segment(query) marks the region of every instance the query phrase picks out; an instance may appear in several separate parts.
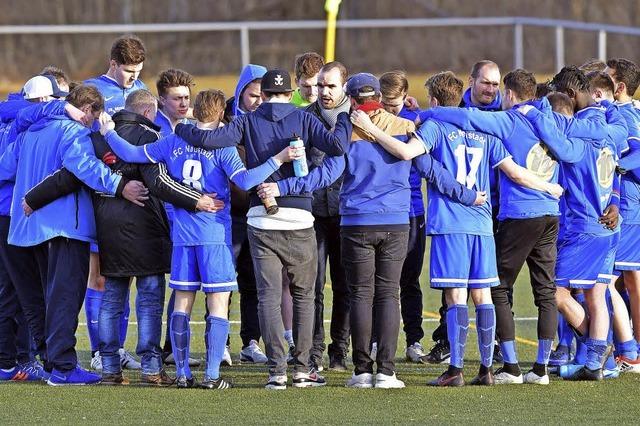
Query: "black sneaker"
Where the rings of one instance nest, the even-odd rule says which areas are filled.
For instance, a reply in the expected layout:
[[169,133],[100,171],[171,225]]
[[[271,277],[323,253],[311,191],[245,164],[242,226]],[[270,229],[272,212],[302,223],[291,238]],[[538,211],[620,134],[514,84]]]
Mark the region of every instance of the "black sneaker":
[[293,345],[292,344],[289,348],[289,351],[287,357],[287,364],[291,366],[294,365],[295,360],[293,355],[295,350],[295,346]]
[[494,348],[493,359],[493,363],[496,364],[502,364],[504,361],[503,356],[501,352],[500,345],[496,343]]
[[233,384],[229,381],[227,381],[220,377],[217,379],[212,379],[207,376],[205,376],[200,386],[201,388],[210,389],[215,389],[222,390],[232,388]]
[[345,356],[339,355],[334,355],[330,354],[329,357],[329,370],[334,371],[347,371],[346,361]]
[[426,358],[427,362],[433,364],[441,364],[447,362],[450,358],[450,347],[448,341],[438,341],[431,349]]
[[455,374],[450,373],[449,369],[435,379],[427,384],[431,386],[448,387],[455,387],[464,386],[465,384],[462,371]]
[[308,373],[304,373],[300,372],[294,373],[293,378],[293,387],[312,387],[325,386],[326,382],[325,378],[317,373],[313,368]]
[[176,386],[183,389],[196,387],[197,383],[194,377],[188,378],[185,376],[181,376],[176,379]]
[[469,384],[471,385],[490,386],[495,384],[495,381],[493,372],[490,368],[487,371],[480,373],[475,377],[471,380]]
[[117,386],[126,385],[130,384],[129,378],[123,376],[121,372],[112,374],[104,373],[102,375],[102,379],[100,383],[102,385]]

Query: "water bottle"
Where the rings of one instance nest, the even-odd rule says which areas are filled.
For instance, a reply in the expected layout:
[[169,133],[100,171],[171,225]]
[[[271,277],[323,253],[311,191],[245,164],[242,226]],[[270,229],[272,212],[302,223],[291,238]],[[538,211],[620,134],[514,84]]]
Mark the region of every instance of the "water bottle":
[[[302,157],[293,161],[293,165],[294,171],[296,177],[305,177],[308,173],[308,166],[306,157],[306,153],[304,150]],[[304,148],[304,143],[302,139],[298,136],[294,134],[294,138],[290,142],[290,147],[297,148]]]

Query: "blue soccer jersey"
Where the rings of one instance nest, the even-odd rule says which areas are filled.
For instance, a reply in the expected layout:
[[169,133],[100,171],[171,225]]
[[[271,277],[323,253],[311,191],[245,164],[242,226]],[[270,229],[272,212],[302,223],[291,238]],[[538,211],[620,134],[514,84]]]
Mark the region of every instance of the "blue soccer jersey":
[[104,74],[103,75],[84,81],[84,84],[94,85],[102,95],[104,98],[105,106],[105,110],[108,114],[112,115],[124,108],[126,97],[132,92],[141,89],[147,89],[146,85],[140,80],[135,80],[131,88],[124,88],[119,85],[116,80]]
[[[490,196],[490,168],[494,168],[511,156],[498,138],[474,131],[464,131],[452,124],[436,121],[428,121],[417,130],[416,135],[425,145],[427,149],[436,160],[440,161],[447,170],[455,176],[457,181],[476,191],[486,191]],[[429,186],[427,201],[428,234],[465,234],[493,236],[493,229],[490,201],[480,206],[466,207],[452,201]]]
[[276,162],[272,159],[251,170],[246,169],[235,147],[230,147],[209,151],[189,145],[177,135],[171,135],[156,142],[142,146],[132,146],[113,131],[109,131],[106,136],[107,141],[118,157],[129,162],[162,162],[166,164],[168,172],[172,178],[207,194],[216,193],[216,197],[225,203],[224,209],[216,213],[202,212],[193,213],[176,207],[172,232],[173,245],[181,246],[188,245],[231,244],[231,229],[229,180],[233,180],[237,185],[246,190],[262,182],[278,168]]

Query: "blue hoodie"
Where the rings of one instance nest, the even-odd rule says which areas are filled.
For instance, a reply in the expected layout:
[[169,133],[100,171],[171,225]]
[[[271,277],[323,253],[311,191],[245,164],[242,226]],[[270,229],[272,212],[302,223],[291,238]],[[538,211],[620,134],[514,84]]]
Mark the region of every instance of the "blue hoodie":
[[[111,194],[115,194],[123,177],[112,173],[110,169],[95,157],[92,143],[89,136],[90,130],[62,115],[58,115],[41,119],[19,135],[15,142],[10,145],[0,159],[0,181],[16,180],[11,209],[11,220],[8,240],[10,244],[27,247],[36,245],[56,237],[63,237],[95,243],[96,232],[91,195],[88,189],[84,187],[77,192],[61,197],[27,217],[22,210],[21,202],[27,192],[49,175],[63,166],[88,185],[96,190]],[[15,125],[20,129],[38,119],[33,116],[32,107],[19,112]]]
[[[352,127],[347,113],[340,113],[334,132],[328,131],[316,117],[301,110],[289,103],[271,103],[267,102],[260,105],[254,112],[237,117],[226,126],[213,130],[202,130],[190,125],[178,124],[174,132],[190,145],[210,149],[241,143],[245,146],[247,169],[255,168],[289,145],[290,139],[296,135],[303,139],[307,153],[310,147],[315,147],[331,156],[340,156],[345,153],[350,138]],[[311,212],[312,194],[306,193],[299,196],[277,197],[278,206],[303,209]],[[283,164],[269,179],[271,183],[294,176],[292,163]],[[251,194],[250,206],[262,205],[256,194]]]
[[140,80],[135,80],[131,88],[123,88],[112,78],[104,74],[101,76],[84,81],[84,84],[95,85],[104,98],[105,104],[105,110],[108,114],[112,115],[124,108],[126,97],[132,92],[141,89],[147,89],[146,85]]
[[267,71],[265,67],[260,65],[248,64],[243,69],[241,73],[234,93],[233,110],[233,115],[237,117],[246,113],[247,112],[240,109],[239,104],[242,93],[248,84],[257,79],[261,79]]

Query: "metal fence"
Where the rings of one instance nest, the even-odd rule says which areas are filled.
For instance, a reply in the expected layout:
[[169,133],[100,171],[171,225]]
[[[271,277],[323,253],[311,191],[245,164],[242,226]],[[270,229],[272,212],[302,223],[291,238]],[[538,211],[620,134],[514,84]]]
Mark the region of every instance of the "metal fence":
[[[489,26],[505,26],[513,28],[513,61],[516,68],[524,66],[524,55],[523,30],[524,26],[545,27],[552,29],[555,35],[555,65],[558,70],[565,65],[565,47],[564,34],[566,29],[593,32],[597,32],[597,46],[594,46],[598,59],[605,60],[607,49],[607,33],[640,36],[640,28],[594,23],[588,23],[575,21],[520,17],[482,17],[480,18],[437,18],[338,20],[337,29],[405,28]],[[239,31],[241,61],[243,65],[249,64],[251,57],[251,49],[249,35],[249,31],[274,30],[295,30],[326,29],[326,20],[298,20],[296,21],[265,21],[219,22],[163,23],[149,24],[39,25],[0,26],[0,34],[71,34],[126,33],[150,33]]]

